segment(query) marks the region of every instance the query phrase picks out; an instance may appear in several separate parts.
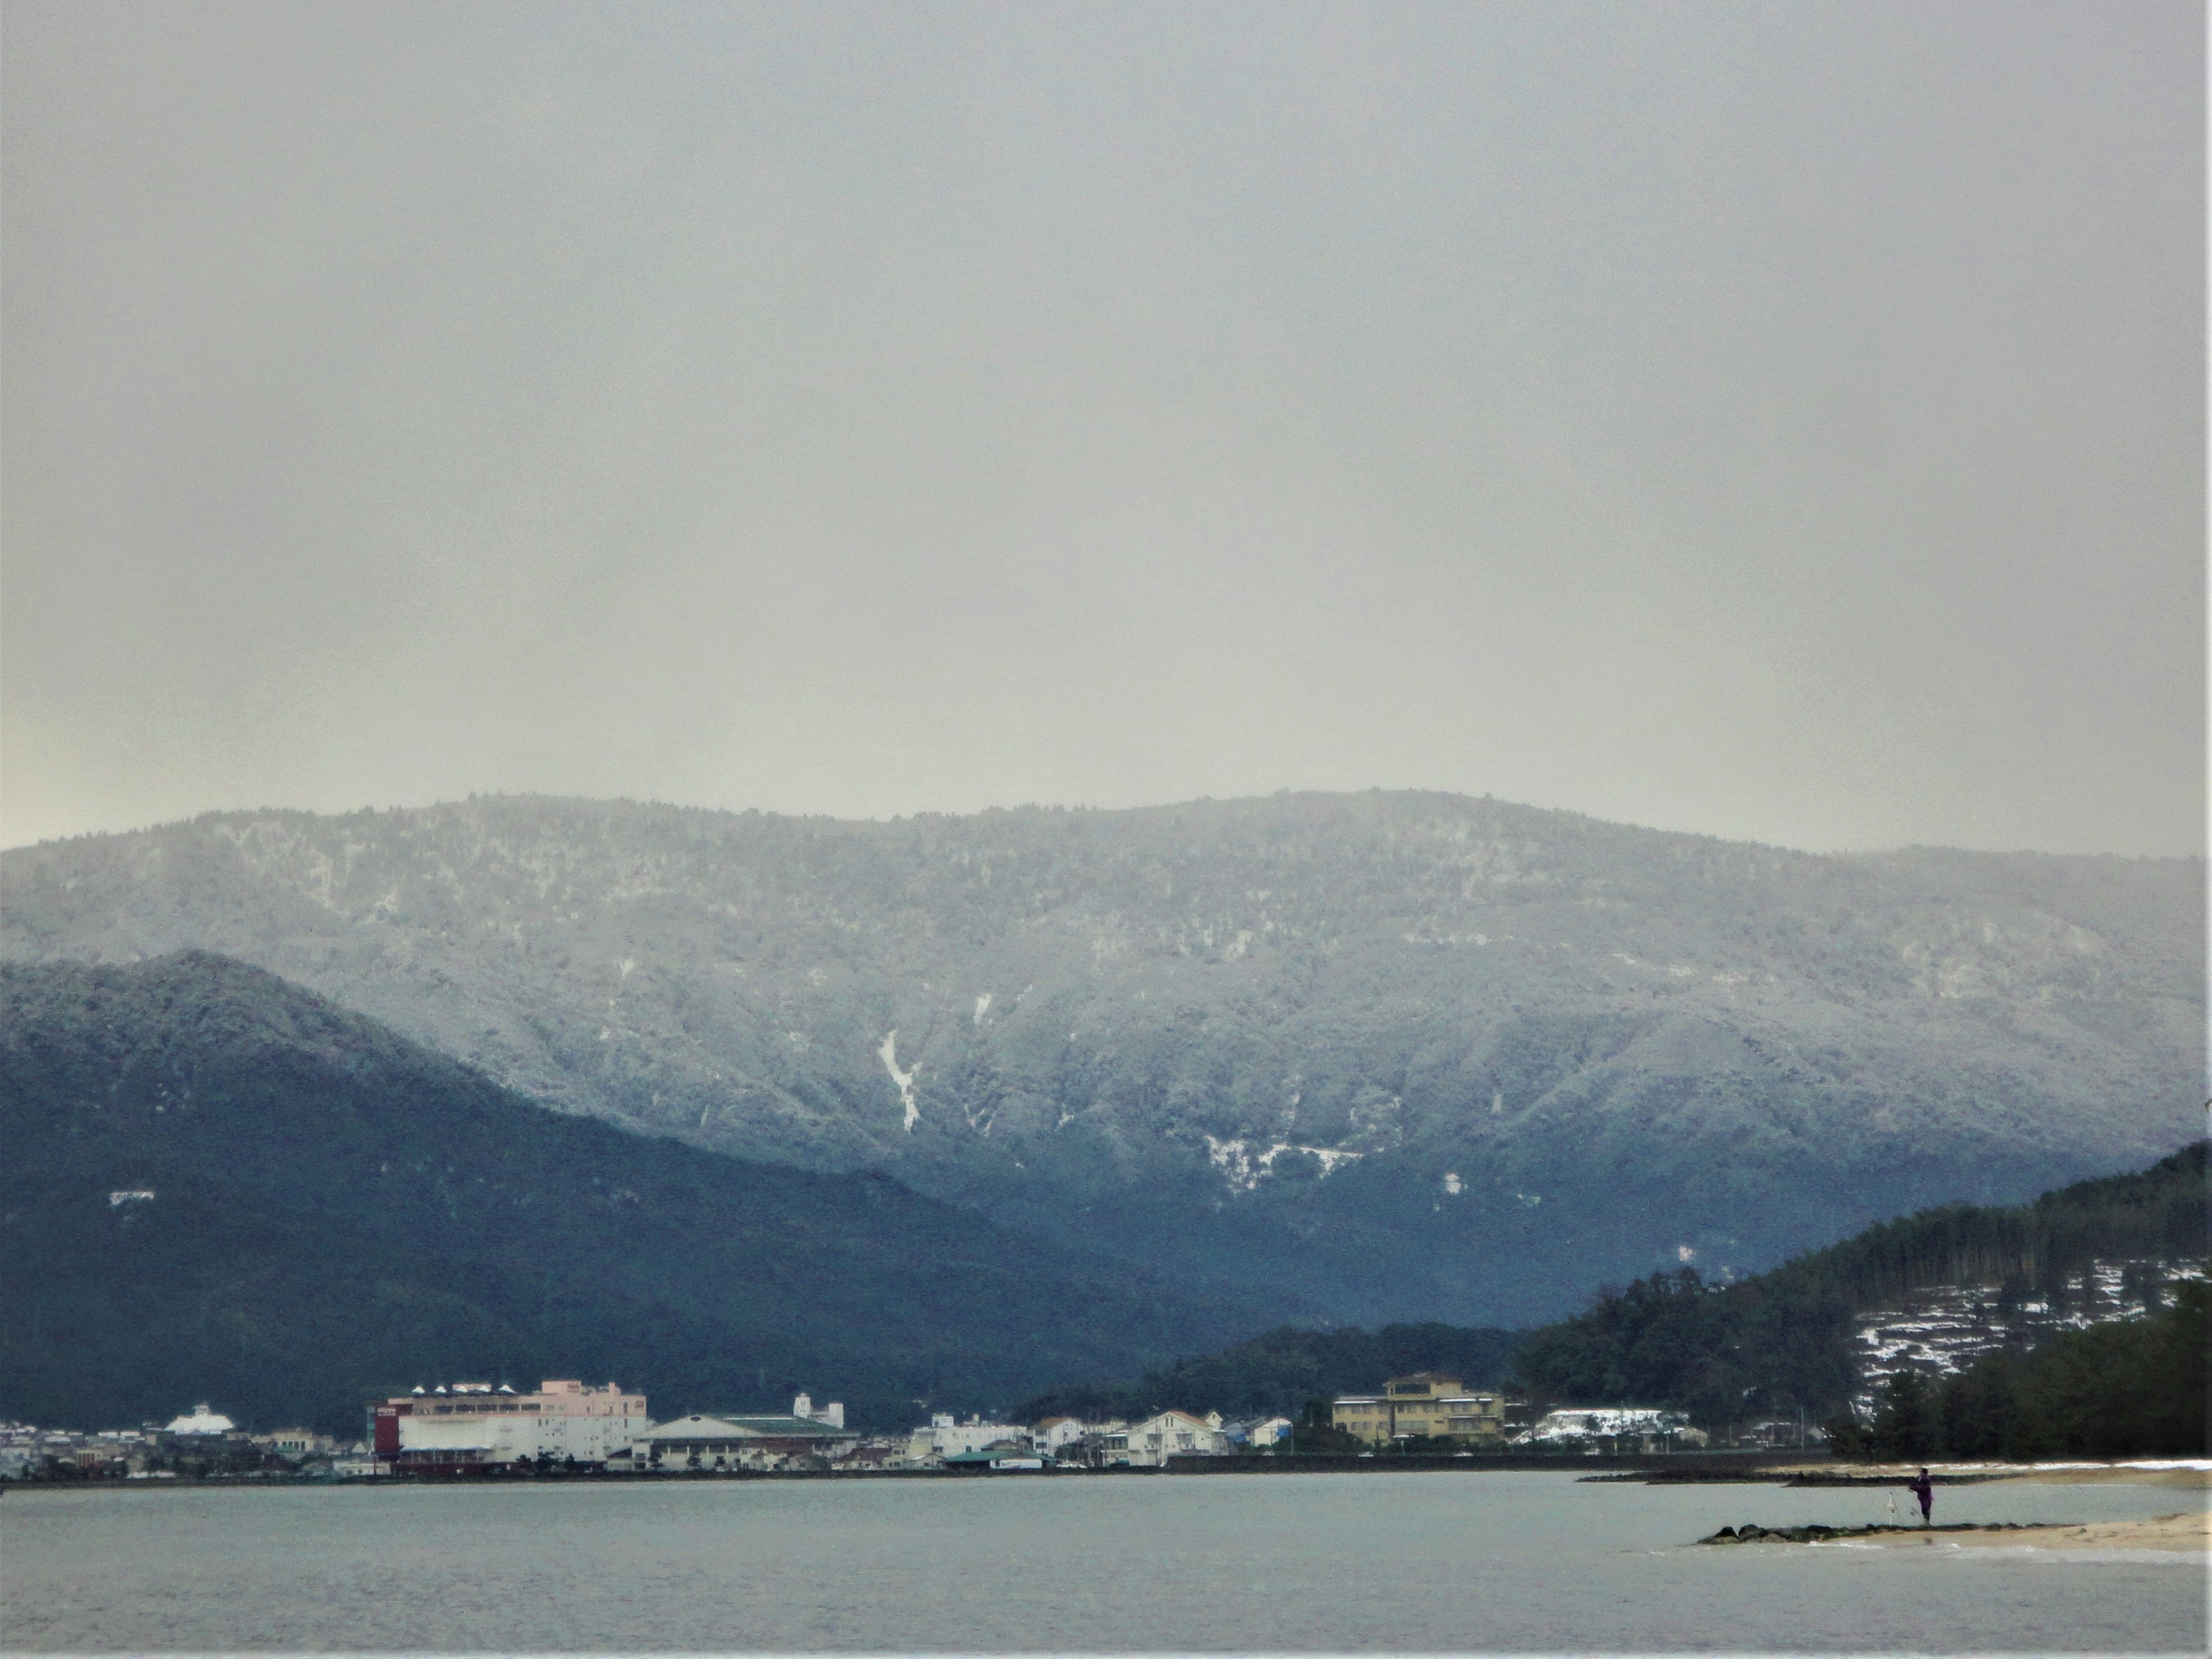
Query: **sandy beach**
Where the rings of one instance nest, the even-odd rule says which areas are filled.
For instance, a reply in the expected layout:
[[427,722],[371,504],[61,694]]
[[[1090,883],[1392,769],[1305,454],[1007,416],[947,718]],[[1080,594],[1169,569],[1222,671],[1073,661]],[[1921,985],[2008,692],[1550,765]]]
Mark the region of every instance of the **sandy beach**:
[[1876,1533],[1852,1540],[1875,1543],[1885,1547],[2032,1547],[2048,1550],[2147,1550],[2204,1553],[2212,1548],[2212,1514],[2195,1510],[2143,1520],[2100,1522],[2071,1526],[1995,1527],[1942,1531],[1909,1529]]
[[2000,1477],[2007,1481],[2028,1481],[2057,1484],[2121,1484],[2196,1488],[2212,1486],[2212,1468],[2198,1466],[2154,1467],[2116,1465],[2029,1469]]

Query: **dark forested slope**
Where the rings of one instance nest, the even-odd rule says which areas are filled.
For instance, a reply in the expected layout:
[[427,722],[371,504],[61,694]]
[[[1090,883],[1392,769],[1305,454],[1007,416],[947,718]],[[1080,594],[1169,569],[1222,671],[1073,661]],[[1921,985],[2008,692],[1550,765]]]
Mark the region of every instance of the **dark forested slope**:
[[263,1426],[297,1419],[355,1432],[369,1395],[441,1378],[578,1376],[646,1388],[657,1416],[699,1407],[781,1407],[796,1386],[846,1401],[862,1423],[904,1425],[918,1409],[1003,1407],[1050,1380],[1123,1373],[1279,1319],[1286,1306],[1170,1286],[1027,1240],[883,1177],[763,1166],[537,1107],[465,1068],[254,968],[208,954],[181,954],[127,969],[57,965],[0,968],[0,1415],[83,1426],[131,1425],[205,1400]]

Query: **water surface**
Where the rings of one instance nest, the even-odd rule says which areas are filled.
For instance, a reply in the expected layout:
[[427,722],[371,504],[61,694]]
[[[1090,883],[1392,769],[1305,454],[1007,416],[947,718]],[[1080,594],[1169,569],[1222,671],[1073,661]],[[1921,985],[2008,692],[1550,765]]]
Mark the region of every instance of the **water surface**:
[[[0,1643],[10,1650],[112,1651],[1354,1650],[2203,1651],[2207,1635],[2204,1558],[2034,1551],[1767,1547],[1684,1548],[1723,1524],[1853,1524],[1890,1518],[1881,1490],[1579,1484],[1568,1474],[1474,1472],[514,1486],[13,1490],[0,1506]],[[1936,1520],[2116,1520],[2203,1506],[2201,1490],[2008,1483],[1938,1489]]]

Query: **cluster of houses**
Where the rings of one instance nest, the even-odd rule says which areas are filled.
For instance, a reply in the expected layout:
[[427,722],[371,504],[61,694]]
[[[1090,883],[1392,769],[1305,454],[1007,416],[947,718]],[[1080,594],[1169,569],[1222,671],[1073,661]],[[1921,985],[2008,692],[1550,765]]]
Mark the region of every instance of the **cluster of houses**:
[[825,1468],[832,1470],[1037,1469],[1047,1468],[1164,1467],[1170,1457],[1272,1451],[1290,1439],[1291,1420],[1279,1417],[1225,1420],[1218,1413],[1164,1412],[1135,1423],[1117,1419],[1094,1423],[1060,1415],[1028,1425],[941,1413],[902,1437],[867,1437],[844,1427],[842,1408],[834,1403],[817,1412],[801,1394],[788,1414],[773,1417],[697,1413],[653,1425],[632,1442],[629,1468],[659,1470],[771,1470],[793,1468]]
[[1032,1428],[939,1415],[908,1437],[905,1468],[983,1466],[996,1468],[1042,1467],[1048,1462],[1085,1468],[1164,1468],[1170,1457],[1272,1453],[1289,1443],[1291,1419],[1278,1416],[1225,1419],[1217,1411],[1199,1415],[1170,1409],[1136,1422],[1113,1419],[1095,1423],[1065,1416],[1048,1417]]
[[332,1474],[368,1474],[374,1472],[365,1445],[301,1428],[257,1433],[240,1429],[228,1417],[203,1403],[165,1423],[146,1422],[136,1428],[92,1431],[47,1429],[20,1422],[0,1422],[0,1479],[174,1479],[180,1475],[216,1473],[243,1474],[290,1473],[310,1463]]
[[1528,1452],[1646,1453],[1703,1449],[1709,1437],[1680,1413],[1645,1407],[1571,1407],[1549,1410],[1528,1422],[1527,1407],[1495,1391],[1468,1389],[1461,1377],[1441,1372],[1424,1371],[1389,1379],[1379,1393],[1340,1395],[1332,1403],[1332,1425],[1371,1448],[1443,1445],[1456,1451],[1516,1449]]
[[651,1421],[643,1395],[550,1380],[532,1395],[482,1382],[444,1385],[375,1402],[370,1408],[371,1448],[380,1469],[393,1473],[464,1473],[488,1465],[550,1462],[652,1472],[774,1471],[799,1468],[846,1470],[1162,1467],[1172,1457],[1272,1451],[1289,1440],[1291,1425],[1284,1416],[1226,1420],[1218,1413],[1164,1412],[1135,1423],[1050,1417],[1033,1426],[939,1414],[905,1436],[866,1436],[847,1425],[842,1404],[798,1394],[787,1413],[696,1412],[660,1422]]
[[[1031,1426],[943,1413],[904,1435],[868,1436],[848,1426],[842,1405],[799,1394],[786,1413],[698,1412],[654,1423],[643,1394],[572,1380],[548,1380],[531,1393],[488,1382],[438,1384],[371,1403],[363,1441],[347,1443],[303,1428],[251,1435],[204,1404],[163,1425],[84,1434],[0,1424],[0,1477],[159,1477],[181,1473],[311,1472],[337,1475],[478,1474],[523,1467],[672,1473],[1164,1468],[1172,1458],[1271,1454],[1289,1449],[1293,1426],[1287,1417],[1225,1418],[1170,1409],[1133,1422],[1051,1416]],[[1333,1401],[1332,1423],[1368,1449],[1660,1451],[1703,1447],[1706,1438],[1679,1413],[1635,1407],[1557,1409],[1529,1421],[1526,1409],[1496,1391],[1467,1389],[1459,1376],[1425,1371],[1389,1379],[1378,1393],[1340,1395]]]

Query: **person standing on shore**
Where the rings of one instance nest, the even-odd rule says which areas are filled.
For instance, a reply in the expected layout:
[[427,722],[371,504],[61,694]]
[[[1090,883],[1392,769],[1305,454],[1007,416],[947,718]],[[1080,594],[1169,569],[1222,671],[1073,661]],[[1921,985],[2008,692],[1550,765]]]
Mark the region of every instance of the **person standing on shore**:
[[1921,1511],[1923,1528],[1930,1524],[1932,1504],[1932,1481],[1928,1468],[1922,1466],[1917,1478],[1908,1482],[1907,1486],[1917,1499]]

